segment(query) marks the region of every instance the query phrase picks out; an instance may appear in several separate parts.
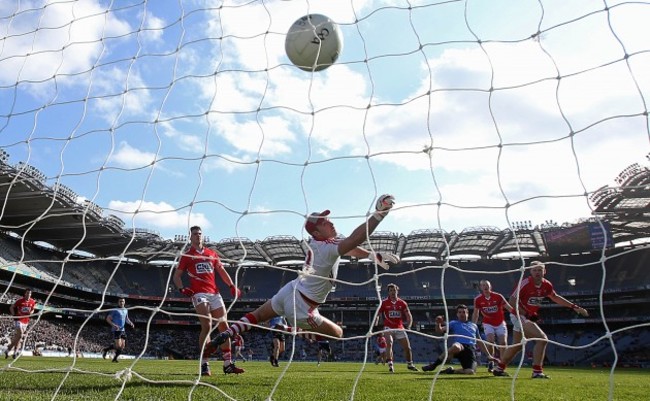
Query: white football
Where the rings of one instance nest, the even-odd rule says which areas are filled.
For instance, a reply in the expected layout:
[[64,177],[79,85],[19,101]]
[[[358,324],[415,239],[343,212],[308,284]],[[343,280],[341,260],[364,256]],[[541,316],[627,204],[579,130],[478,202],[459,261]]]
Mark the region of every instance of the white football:
[[298,19],[291,26],[287,34],[285,42],[285,50],[288,57],[292,63],[301,69],[307,71],[319,71],[327,68],[336,62],[342,50],[343,44],[342,35],[337,24],[327,17],[319,14],[309,14]]

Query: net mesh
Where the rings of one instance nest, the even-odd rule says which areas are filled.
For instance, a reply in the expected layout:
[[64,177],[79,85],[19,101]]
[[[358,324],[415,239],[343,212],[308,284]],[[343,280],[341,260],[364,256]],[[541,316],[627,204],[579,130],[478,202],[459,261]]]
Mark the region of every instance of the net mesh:
[[[107,214],[120,218],[131,239],[118,256],[125,256],[142,233],[137,226],[181,233],[194,223],[210,228],[212,219],[220,221],[216,230],[244,249],[232,276],[240,280],[252,251],[240,238],[280,234],[278,227],[302,228],[305,216],[314,209],[349,202],[350,210],[333,215],[340,233],[347,234],[373,209],[374,198],[385,191],[398,191],[398,206],[381,227],[403,232],[428,226],[447,233],[478,225],[513,228],[522,219],[569,221],[593,212],[589,196],[631,163],[635,151],[646,154],[650,135],[646,95],[649,87],[647,25],[650,7],[646,2],[612,1],[560,4],[539,1],[503,2],[454,1],[325,3],[317,1],[165,2],[89,1],[11,1],[0,4],[0,138],[4,163],[18,162],[14,179],[2,181],[6,192],[0,226],[7,233],[22,232],[16,247],[7,236],[2,256],[4,269],[17,266],[2,295],[7,298],[18,275],[44,277],[55,283],[44,305],[59,288],[81,284],[89,266],[101,296],[95,309],[64,308],[88,316],[71,330],[75,350],[80,349],[86,324],[109,309],[105,294],[119,292],[115,283],[130,263],[97,256],[84,246],[88,216]],[[526,276],[526,257],[517,240],[507,268],[467,269],[449,257],[450,243],[443,237],[447,251],[444,259],[396,272],[375,271],[354,280],[337,280],[337,285],[373,289],[379,298],[381,285],[403,277],[422,278],[439,289],[444,312],[452,308],[448,282],[465,274],[481,278]],[[287,29],[296,18],[316,11],[338,22],[346,42],[337,63],[322,72],[308,73],[289,64],[283,49]],[[27,238],[40,222],[67,213],[59,208],[62,198],[75,200],[83,210],[81,238],[55,257],[40,259]],[[602,246],[600,260],[576,263],[553,262],[563,273],[579,266],[600,279],[597,303],[590,306],[602,325],[602,334],[583,344],[549,343],[568,350],[581,350],[606,342],[616,352],[613,336],[647,325],[633,323],[612,331],[605,317],[606,263],[616,263]],[[12,188],[33,178],[53,189],[52,201],[28,225],[8,225],[5,212]],[[137,361],[144,356],[156,314],[195,318],[195,314],[166,310],[167,294],[157,307],[128,306],[148,310],[142,351],[117,377],[123,379],[134,376],[148,383],[203,385],[231,399],[217,384],[186,380],[156,380],[137,371]],[[363,359],[351,390],[351,399],[371,357],[372,326],[365,334],[345,336],[343,342],[363,342]],[[72,373],[108,374],[77,370],[74,357],[51,399],[56,399]],[[435,341],[442,337],[413,330],[410,336]],[[297,274],[294,268],[269,266],[277,273]],[[268,393],[271,399],[287,372],[286,368]],[[162,277],[161,289],[170,287],[172,269]],[[613,399],[614,371],[611,367],[609,399]],[[300,347],[293,336],[291,362]],[[429,398],[435,394],[437,376],[433,377]],[[90,253],[80,260],[72,255],[77,251]],[[11,362],[3,370],[24,370]],[[40,312],[34,320],[45,325]],[[167,254],[177,261],[179,252]]]

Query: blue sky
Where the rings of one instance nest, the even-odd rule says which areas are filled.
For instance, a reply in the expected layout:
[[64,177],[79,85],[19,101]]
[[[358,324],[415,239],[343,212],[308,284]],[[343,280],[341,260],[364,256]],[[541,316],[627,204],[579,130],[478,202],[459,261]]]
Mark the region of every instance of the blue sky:
[[[273,235],[306,236],[301,226],[307,213],[330,208],[339,232],[346,236],[372,208],[375,198],[384,192],[396,195],[397,208],[378,230],[405,233],[421,229],[460,230],[477,225],[504,228],[516,220],[571,222],[591,215],[585,195],[613,182],[619,172],[634,162],[645,164],[649,137],[646,100],[650,92],[650,4],[642,2],[546,1],[334,1],[114,2],[88,1],[3,1],[0,8],[0,90],[0,144],[10,155],[10,163],[26,162],[43,171],[49,185],[60,183],[126,221],[127,227],[147,227],[170,239],[198,223],[212,239],[243,237],[260,240]],[[314,75],[291,66],[284,52],[284,35],[293,21],[308,13],[322,13],[338,23],[345,43],[337,64]]]

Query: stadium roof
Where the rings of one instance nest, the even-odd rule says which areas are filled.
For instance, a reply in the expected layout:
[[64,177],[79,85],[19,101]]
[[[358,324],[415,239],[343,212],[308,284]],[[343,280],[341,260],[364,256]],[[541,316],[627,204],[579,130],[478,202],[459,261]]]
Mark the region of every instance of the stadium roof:
[[639,238],[650,238],[650,170],[635,163],[623,170],[616,179],[618,187],[612,188],[608,186],[604,186],[591,195],[590,199],[594,207],[594,214],[604,219],[610,223],[613,236],[616,242],[629,241]]
[[[89,201],[78,203],[78,195],[64,185],[46,186],[44,175],[34,167],[21,163],[10,167],[4,152],[0,156],[0,193],[2,204],[0,211],[0,230],[7,234],[11,233],[31,242],[45,242],[65,252],[77,250],[103,257],[127,257],[143,262],[175,260],[187,243],[187,236],[177,236],[172,240],[162,238],[157,232],[147,229],[125,229],[125,222],[113,215],[105,215],[101,207]],[[555,249],[559,252],[574,252],[589,251],[590,244],[576,242],[572,238],[587,231],[593,235],[599,231],[599,221],[607,223],[614,243],[650,237],[650,170],[635,164],[624,170],[617,179],[620,187],[612,188],[604,186],[590,196],[594,209],[594,220],[575,224],[531,226],[525,225],[514,228],[478,227],[465,228],[461,233],[425,229],[412,231],[409,235],[378,231],[370,237],[372,249],[397,253],[403,258],[426,258],[444,260],[450,257],[471,256],[481,258],[490,258],[512,252],[530,252],[542,255]],[[228,261],[244,261],[263,264],[273,264],[304,259],[306,248],[305,242],[292,236],[279,235],[266,238],[262,241],[245,238],[229,238],[207,244]]]

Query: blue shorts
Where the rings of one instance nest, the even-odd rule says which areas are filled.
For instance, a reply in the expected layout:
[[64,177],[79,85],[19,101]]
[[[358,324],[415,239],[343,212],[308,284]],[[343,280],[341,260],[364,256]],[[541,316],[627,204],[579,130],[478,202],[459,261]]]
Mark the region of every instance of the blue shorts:
[[115,340],[124,339],[126,340],[127,336],[125,331],[123,330],[115,330],[117,331],[113,331],[113,336]]

